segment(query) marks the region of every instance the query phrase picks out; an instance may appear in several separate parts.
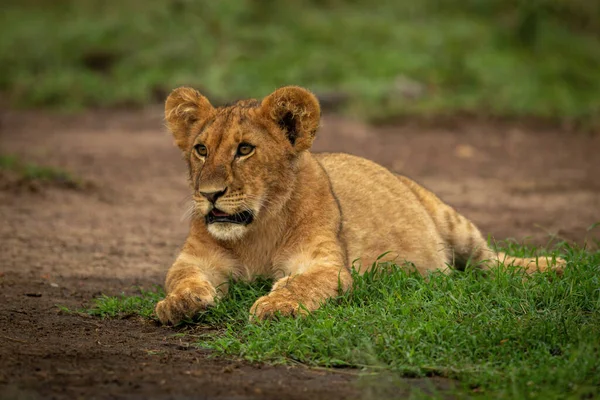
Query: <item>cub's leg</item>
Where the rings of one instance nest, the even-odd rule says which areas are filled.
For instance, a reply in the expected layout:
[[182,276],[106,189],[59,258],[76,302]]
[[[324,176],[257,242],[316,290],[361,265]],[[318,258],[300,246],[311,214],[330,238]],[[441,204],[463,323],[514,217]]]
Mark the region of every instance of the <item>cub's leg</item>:
[[215,297],[226,292],[226,284],[234,263],[219,246],[201,243],[190,235],[182,251],[167,273],[166,283],[167,297],[157,304],[155,311],[161,322],[165,324],[170,323],[175,324],[186,318],[190,318],[200,311],[214,304]]
[[497,253],[490,249],[486,241],[478,229],[473,223],[440,200],[437,196],[408,178],[399,175],[400,180],[410,188],[427,210],[449,250],[450,262],[459,269],[464,268],[467,263],[486,269],[496,266],[500,263],[522,267],[528,273],[553,269],[562,274],[566,262],[562,259],[541,256],[536,258],[523,258],[513,257],[501,252]]
[[326,300],[337,295],[351,286],[352,279],[349,271],[345,266],[345,256],[337,238],[321,238],[317,237],[308,244],[302,244],[300,249],[295,250],[283,250],[282,255],[274,264],[281,268],[281,274],[285,276],[275,282],[270,293],[258,299],[250,309],[250,319],[262,320],[272,318],[278,313],[283,316],[292,316],[303,315],[315,310]]

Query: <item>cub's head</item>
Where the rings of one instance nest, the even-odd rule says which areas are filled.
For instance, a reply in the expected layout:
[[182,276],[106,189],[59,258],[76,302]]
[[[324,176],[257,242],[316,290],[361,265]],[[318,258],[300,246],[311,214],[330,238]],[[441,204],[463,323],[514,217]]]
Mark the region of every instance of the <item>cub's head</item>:
[[289,198],[297,167],[297,160],[300,154],[311,147],[320,119],[320,108],[316,97],[309,91],[300,87],[288,86],[277,90],[262,100],[243,100],[229,106],[213,107],[207,99],[194,89],[182,87],[174,90],[166,100],[165,115],[167,125],[187,161],[196,214],[200,214],[205,220],[209,233],[221,240],[235,240],[241,238],[258,219],[277,213]]

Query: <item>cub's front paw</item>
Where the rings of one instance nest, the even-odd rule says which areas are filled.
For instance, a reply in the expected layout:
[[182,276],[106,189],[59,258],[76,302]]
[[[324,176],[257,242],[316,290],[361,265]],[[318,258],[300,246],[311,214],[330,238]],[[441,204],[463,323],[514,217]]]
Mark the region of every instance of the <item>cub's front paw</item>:
[[272,319],[278,315],[283,316],[296,316],[309,314],[306,307],[300,305],[300,303],[291,293],[286,290],[281,289],[259,298],[250,309],[250,321]]
[[202,283],[190,285],[176,289],[167,295],[168,296],[157,304],[155,311],[160,321],[164,324],[172,323],[176,324],[184,319],[193,317],[194,315],[210,306],[214,305],[214,299],[216,292],[214,288],[207,281]]

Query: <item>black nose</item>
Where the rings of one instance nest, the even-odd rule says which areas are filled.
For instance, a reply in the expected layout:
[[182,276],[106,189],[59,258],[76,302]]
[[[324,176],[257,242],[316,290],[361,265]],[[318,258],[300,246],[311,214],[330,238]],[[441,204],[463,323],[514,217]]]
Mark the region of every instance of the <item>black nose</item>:
[[224,190],[212,192],[200,192],[200,194],[210,201],[210,202],[214,204],[217,200],[220,197],[224,195],[227,189],[224,189]]

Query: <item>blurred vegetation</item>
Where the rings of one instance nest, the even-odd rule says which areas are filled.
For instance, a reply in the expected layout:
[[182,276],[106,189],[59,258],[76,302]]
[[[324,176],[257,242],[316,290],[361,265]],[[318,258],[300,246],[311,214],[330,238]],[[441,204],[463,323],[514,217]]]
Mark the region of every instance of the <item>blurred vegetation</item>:
[[12,155],[0,154],[0,177],[5,172],[14,174],[20,184],[27,183],[53,183],[66,188],[75,189],[81,189],[86,186],[83,181],[76,178],[68,172],[57,168],[39,165],[32,163],[26,163],[17,157]]
[[600,1],[593,0],[439,0],[370,2],[363,0],[294,0],[286,2],[271,0],[145,0],[102,1],[98,0],[4,0],[0,21],[0,89],[11,106],[74,109],[98,106],[138,105],[163,100],[170,89],[183,84],[197,87],[213,98],[224,100],[246,96],[261,97],[283,84],[306,85],[318,93],[342,93],[348,98],[347,111],[371,117],[384,117],[401,114],[444,114],[462,112],[501,116],[536,116],[571,121],[588,121],[600,115]]

